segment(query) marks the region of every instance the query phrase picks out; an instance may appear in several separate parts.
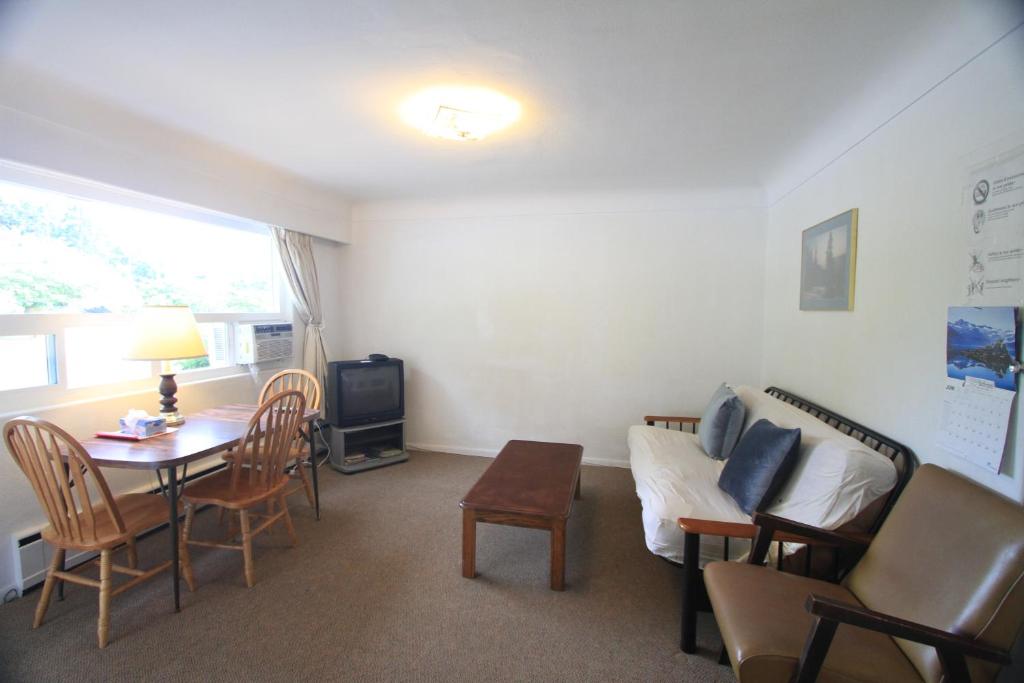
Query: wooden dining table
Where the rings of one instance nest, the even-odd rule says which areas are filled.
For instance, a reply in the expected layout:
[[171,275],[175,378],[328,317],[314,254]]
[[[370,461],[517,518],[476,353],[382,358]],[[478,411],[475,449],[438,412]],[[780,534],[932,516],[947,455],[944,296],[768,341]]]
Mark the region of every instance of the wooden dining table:
[[[97,437],[85,439],[81,443],[96,464],[103,467],[143,470],[166,471],[167,481],[160,477],[161,489],[168,498],[174,603],[175,611],[180,611],[180,575],[178,534],[180,486],[185,484],[188,463],[237,447],[245,434],[249,421],[259,407],[254,404],[231,404],[209,409],[187,416],[186,422],[173,432],[137,441],[129,441]],[[320,415],[319,410],[306,409],[303,418],[311,462],[316,518],[320,518],[318,478],[313,433],[313,423]],[[180,480],[177,471],[179,466],[184,468]]]

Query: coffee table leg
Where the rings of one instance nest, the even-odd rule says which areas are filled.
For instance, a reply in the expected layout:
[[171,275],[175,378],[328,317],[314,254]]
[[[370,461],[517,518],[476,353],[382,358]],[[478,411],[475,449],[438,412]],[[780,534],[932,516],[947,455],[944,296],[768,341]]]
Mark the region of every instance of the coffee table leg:
[[463,514],[462,557],[462,575],[466,578],[472,578],[476,577],[475,568],[476,523],[475,513],[472,510],[464,509]]
[[555,520],[552,525],[551,529],[550,574],[550,586],[552,590],[560,591],[564,590],[565,558],[565,520]]

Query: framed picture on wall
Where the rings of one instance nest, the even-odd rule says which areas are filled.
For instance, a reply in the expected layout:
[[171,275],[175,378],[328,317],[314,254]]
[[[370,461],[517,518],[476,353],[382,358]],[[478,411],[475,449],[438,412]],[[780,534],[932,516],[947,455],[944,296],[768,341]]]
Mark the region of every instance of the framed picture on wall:
[[854,300],[858,209],[854,208],[803,231],[802,240],[800,296],[800,310],[853,310]]

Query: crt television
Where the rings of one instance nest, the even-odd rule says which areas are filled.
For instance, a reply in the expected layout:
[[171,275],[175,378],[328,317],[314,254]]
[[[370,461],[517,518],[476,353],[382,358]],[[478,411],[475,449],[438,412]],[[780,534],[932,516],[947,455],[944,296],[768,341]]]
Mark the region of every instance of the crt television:
[[368,360],[334,361],[328,363],[326,395],[328,422],[337,427],[346,427],[400,418],[404,417],[404,391],[403,360],[394,358],[374,361]]

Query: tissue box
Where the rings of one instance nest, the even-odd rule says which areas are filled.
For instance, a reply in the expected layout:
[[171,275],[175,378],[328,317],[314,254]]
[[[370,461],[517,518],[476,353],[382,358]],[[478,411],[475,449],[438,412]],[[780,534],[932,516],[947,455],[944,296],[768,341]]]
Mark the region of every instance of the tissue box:
[[124,418],[119,418],[120,432],[141,437],[151,436],[165,432],[167,428],[165,419],[161,417],[148,417],[137,420],[132,430]]

